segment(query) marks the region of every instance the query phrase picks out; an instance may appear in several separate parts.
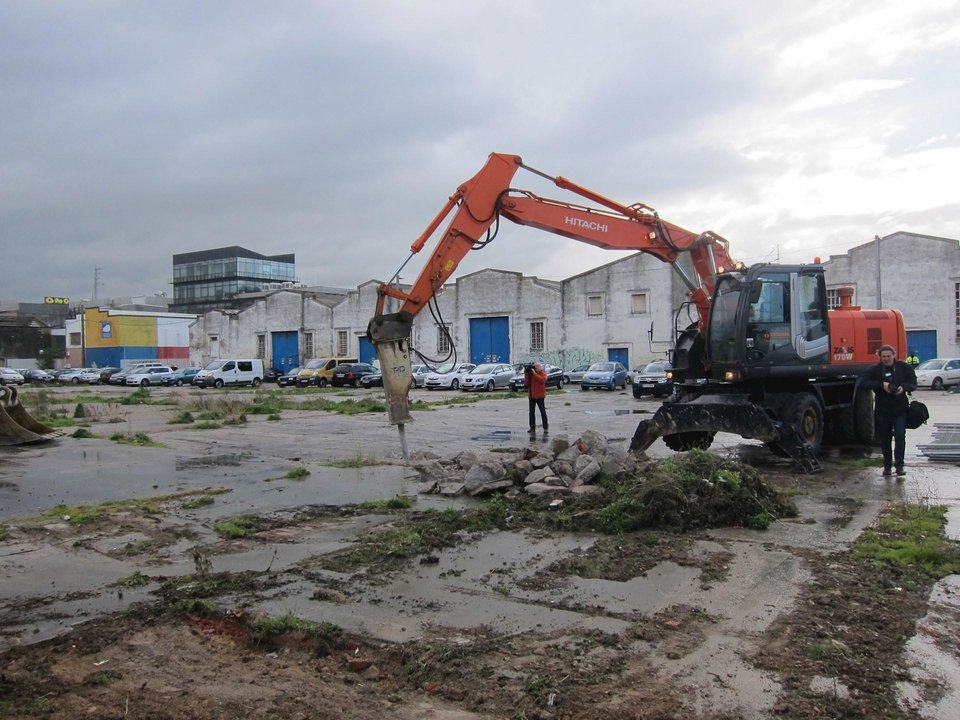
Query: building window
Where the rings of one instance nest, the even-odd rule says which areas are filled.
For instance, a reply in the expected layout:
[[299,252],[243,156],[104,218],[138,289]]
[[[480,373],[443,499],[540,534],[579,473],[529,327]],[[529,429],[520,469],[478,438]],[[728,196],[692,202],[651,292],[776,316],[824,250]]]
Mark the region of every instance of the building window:
[[266,355],[266,338],[265,334],[258,334],[256,337],[256,357],[260,359],[264,359]]
[[449,332],[449,327],[437,327],[438,332],[437,339],[437,351],[441,356],[445,356],[450,353],[451,348]]
[[603,316],[604,312],[604,299],[603,295],[590,295],[586,297],[587,303],[587,317],[594,317]]
[[79,347],[82,343],[82,333],[78,332],[70,332],[70,347]]
[[636,315],[645,315],[649,313],[648,302],[648,293],[633,293],[631,296],[631,314]]
[[957,328],[957,334],[960,338],[960,283],[955,283],[955,324]]
[[530,323],[530,352],[543,352],[545,349],[544,334],[544,321],[535,321]]
[[[827,303],[828,309],[835,309],[841,306],[841,299],[839,293],[839,288],[832,288],[834,289],[827,288]],[[856,304],[854,297],[851,295],[851,300],[852,304]]]
[[337,355],[342,357],[348,355],[348,334],[346,330],[337,330]]
[[303,343],[304,347],[303,351],[304,355],[304,359],[312,359],[314,356],[314,333],[304,333],[303,338]]

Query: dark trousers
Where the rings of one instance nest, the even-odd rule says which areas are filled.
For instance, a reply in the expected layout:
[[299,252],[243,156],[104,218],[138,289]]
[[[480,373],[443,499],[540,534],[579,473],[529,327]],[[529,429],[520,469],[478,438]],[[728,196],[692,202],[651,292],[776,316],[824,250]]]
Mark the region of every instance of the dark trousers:
[[548,430],[548,421],[545,406],[545,402],[543,398],[535,399],[528,396],[529,410],[529,426],[530,430],[535,430],[535,408],[539,408],[542,425],[544,430]]
[[875,428],[882,450],[885,467],[890,467],[895,464],[898,468],[904,465],[906,421],[907,417],[905,413],[894,416],[879,414],[875,415]]

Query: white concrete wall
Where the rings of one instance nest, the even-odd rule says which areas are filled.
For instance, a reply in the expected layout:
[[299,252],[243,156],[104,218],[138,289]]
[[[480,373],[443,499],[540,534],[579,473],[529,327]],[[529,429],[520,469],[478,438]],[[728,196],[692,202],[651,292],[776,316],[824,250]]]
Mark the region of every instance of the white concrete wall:
[[906,232],[897,232],[879,239],[879,247],[875,240],[853,248],[844,255],[831,256],[824,264],[828,289],[848,285],[855,288],[854,303],[868,309],[888,308],[900,310],[903,314],[907,330],[935,330],[937,334],[937,354],[941,357],[960,357],[960,345],[957,341],[958,326],[956,317],[957,285],[960,281],[960,241]]

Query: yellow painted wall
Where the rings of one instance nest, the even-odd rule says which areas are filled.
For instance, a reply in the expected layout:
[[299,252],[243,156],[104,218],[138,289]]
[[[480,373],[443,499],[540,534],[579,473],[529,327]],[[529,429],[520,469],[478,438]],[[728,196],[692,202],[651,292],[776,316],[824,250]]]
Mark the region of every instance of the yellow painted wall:
[[[85,321],[84,331],[86,347],[92,348],[126,346],[157,347],[157,331],[156,318],[147,316],[111,316],[105,311],[94,308],[85,310],[84,317]],[[109,322],[111,326],[111,337],[102,337],[102,322]]]

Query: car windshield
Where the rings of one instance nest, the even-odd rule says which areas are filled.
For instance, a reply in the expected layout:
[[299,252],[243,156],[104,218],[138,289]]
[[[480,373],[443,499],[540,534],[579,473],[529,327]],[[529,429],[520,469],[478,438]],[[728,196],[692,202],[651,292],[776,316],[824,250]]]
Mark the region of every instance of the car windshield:
[[671,368],[669,363],[661,362],[652,362],[643,367],[643,372],[652,374],[657,373],[664,373]]
[[589,371],[594,372],[613,372],[615,368],[614,363],[608,362],[603,362],[601,363],[596,363],[590,366]]
[[302,368],[298,366],[293,368],[285,374],[290,375],[298,373],[301,369]]
[[312,360],[307,363],[304,367],[304,369],[316,369],[324,367],[328,361],[325,359],[320,359],[318,360]]
[[493,372],[498,366],[495,364],[483,364],[477,366],[469,372],[472,374],[489,374]]
[[453,372],[455,367],[453,363],[448,363],[435,368],[434,372],[438,374],[443,374]]
[[214,370],[218,369],[224,365],[225,361],[221,360],[215,360],[207,364],[204,368],[206,370]]
[[918,371],[936,369],[940,369],[945,361],[941,359],[931,359],[920,364],[917,368]]

